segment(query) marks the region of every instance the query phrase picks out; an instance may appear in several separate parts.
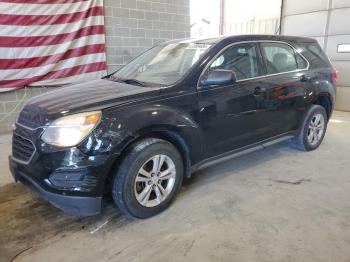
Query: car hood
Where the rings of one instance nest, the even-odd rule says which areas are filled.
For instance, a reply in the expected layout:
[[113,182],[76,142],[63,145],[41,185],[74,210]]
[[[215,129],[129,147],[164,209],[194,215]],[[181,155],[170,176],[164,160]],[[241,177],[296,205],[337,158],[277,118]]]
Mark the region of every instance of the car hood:
[[[149,98],[158,95],[160,92],[161,88],[155,88],[145,87],[121,83],[103,79],[96,80],[67,86],[38,96],[31,99],[27,102],[19,116],[19,120],[21,120],[21,116],[26,118],[26,121],[36,122],[35,125],[41,125],[52,117],[58,117],[65,114],[90,110],[98,110],[109,107],[132,102],[137,100]],[[30,121],[32,116],[37,121]],[[38,121],[40,117],[41,121]]]

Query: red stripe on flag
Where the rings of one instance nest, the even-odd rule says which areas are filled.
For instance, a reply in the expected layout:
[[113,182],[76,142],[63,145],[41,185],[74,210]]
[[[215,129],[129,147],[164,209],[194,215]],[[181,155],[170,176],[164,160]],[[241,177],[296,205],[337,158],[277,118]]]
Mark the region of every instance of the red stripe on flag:
[[64,69],[50,72],[49,73],[45,75],[37,76],[31,78],[12,80],[4,80],[0,81],[0,91],[1,89],[2,88],[12,88],[21,87],[29,84],[35,82],[52,79],[56,79],[68,77],[86,73],[95,72],[99,71],[106,70],[106,62],[96,62],[98,63],[93,63],[89,64],[76,66],[71,68]]
[[1,14],[0,19],[0,24],[3,25],[29,26],[38,25],[51,25],[69,23],[75,22],[94,16],[103,16],[104,12],[104,8],[99,6],[90,8],[85,11],[73,13],[57,15],[19,15]]
[[7,47],[11,48],[18,47],[31,47],[40,46],[55,45],[71,41],[75,39],[80,38],[86,36],[93,35],[104,34],[104,25],[99,25],[97,26],[91,26],[85,27],[74,32],[61,34],[44,36],[20,37],[10,37],[0,36],[0,47]]
[[32,4],[60,4],[71,3],[86,2],[90,0],[0,0],[0,4],[1,2],[6,3],[15,3]]
[[1,69],[5,70],[16,69],[32,68],[60,62],[60,61],[75,57],[79,57],[84,55],[101,53],[105,53],[105,44],[95,44],[68,50],[66,52],[53,55],[38,57],[27,58],[11,59],[0,59],[0,71]]

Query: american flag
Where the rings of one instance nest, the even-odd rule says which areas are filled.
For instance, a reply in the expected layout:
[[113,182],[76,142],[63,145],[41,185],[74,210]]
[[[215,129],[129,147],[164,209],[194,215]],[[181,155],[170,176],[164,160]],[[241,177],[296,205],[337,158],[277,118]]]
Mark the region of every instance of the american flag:
[[29,85],[41,86],[69,84],[83,80],[101,78],[106,72],[105,37],[103,0],[0,0],[0,92]]

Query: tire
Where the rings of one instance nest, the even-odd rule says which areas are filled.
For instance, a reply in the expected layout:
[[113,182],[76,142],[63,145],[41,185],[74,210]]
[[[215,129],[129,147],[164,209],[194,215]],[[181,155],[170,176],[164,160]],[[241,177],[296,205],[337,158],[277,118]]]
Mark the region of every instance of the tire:
[[[130,217],[140,218],[144,219],[155,215],[166,209],[174,199],[182,183],[184,171],[183,160],[179,152],[174,145],[164,140],[153,138],[147,138],[133,144],[127,154],[122,161],[114,177],[112,189],[112,194],[114,201],[121,211]],[[161,163],[159,169],[156,163]]]
[[[310,151],[314,150],[318,148],[322,142],[326,132],[328,120],[326,111],[323,106],[317,105],[312,105],[306,115],[300,128],[298,135],[294,139],[294,145],[299,149],[303,151]],[[316,123],[318,116],[321,122]],[[311,134],[315,134],[316,131],[316,135],[314,136]],[[315,126],[322,126],[319,128]],[[323,122],[323,124],[320,123]],[[313,127],[310,126],[313,125]]]

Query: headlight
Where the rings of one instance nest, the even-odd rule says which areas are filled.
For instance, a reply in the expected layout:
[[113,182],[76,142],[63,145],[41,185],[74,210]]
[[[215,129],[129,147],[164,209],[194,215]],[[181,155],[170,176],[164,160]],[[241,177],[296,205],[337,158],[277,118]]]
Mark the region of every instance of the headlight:
[[42,140],[49,144],[58,146],[63,147],[67,147],[74,146],[78,144],[85,139],[96,126],[99,122],[101,118],[101,111],[96,111],[94,112],[80,113],[63,117],[56,120],[45,130],[42,136]]

